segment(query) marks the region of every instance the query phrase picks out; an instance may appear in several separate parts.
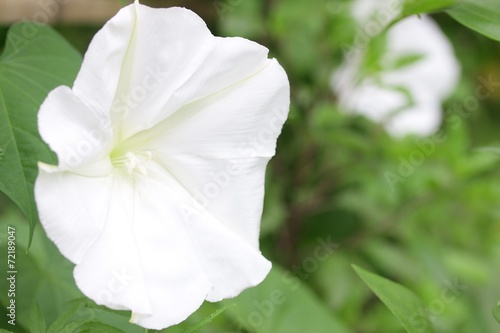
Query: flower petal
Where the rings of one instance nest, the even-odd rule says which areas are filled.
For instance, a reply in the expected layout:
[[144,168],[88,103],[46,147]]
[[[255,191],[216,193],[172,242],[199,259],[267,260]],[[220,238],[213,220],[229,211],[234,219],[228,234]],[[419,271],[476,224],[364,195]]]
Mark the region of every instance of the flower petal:
[[205,273],[211,281],[212,288],[206,298],[208,301],[215,302],[219,301],[223,299],[235,297],[247,288],[255,286],[262,282],[269,272],[271,268],[271,263],[265,259],[259,250],[243,242],[230,231],[225,224],[214,218],[210,219],[211,215],[205,211],[201,215],[191,215],[191,223],[188,224],[190,233],[196,240],[198,252]]
[[172,154],[187,154],[213,158],[235,159],[261,156],[271,158],[275,153],[276,142],[289,111],[290,96],[289,83],[283,68],[274,59],[268,61],[267,66],[252,76],[223,90],[184,106],[169,117],[149,130],[139,133],[123,143],[128,147],[133,147]]
[[137,4],[137,22],[132,43],[125,59],[114,111],[123,113],[121,138],[126,138],[155,125],[186,104],[204,97],[238,82],[255,73],[267,63],[267,49],[257,44],[241,38],[217,38],[212,35],[201,18],[194,13],[184,8],[154,9]]
[[[289,86],[285,73],[276,61],[272,60],[265,69],[251,77],[225,90],[191,104],[179,110],[160,124],[151,129],[133,137],[125,142],[124,146],[138,151],[147,150],[160,153],[156,156],[164,168],[170,172],[186,189],[191,195],[189,206],[202,205],[208,196],[210,201],[206,208],[236,235],[253,247],[258,249],[258,239],[264,191],[264,178],[267,162],[275,153],[276,141],[287,115],[289,106]],[[222,194],[214,198],[212,192],[223,186]],[[229,182],[219,186],[218,182]]]
[[155,9],[135,3],[136,21],[132,38],[124,61],[112,112],[119,129],[119,135],[122,140],[156,122],[157,118],[161,118],[160,109],[155,105],[160,101],[165,102],[171,100],[175,90],[191,77],[214,46],[214,39],[203,20],[191,11],[182,8]]
[[180,186],[188,193],[189,197],[183,202],[186,216],[197,216],[206,210],[238,238],[255,249],[259,249],[260,222],[263,208],[265,171],[269,158],[262,157],[242,158],[233,160],[213,158],[207,158],[200,156],[184,154],[173,155],[162,153],[155,153],[155,158],[163,168],[173,175]]
[[64,256],[77,265],[96,240],[103,228],[108,210],[109,198],[109,191],[112,183],[110,177],[89,178],[67,172],[46,172],[46,168],[41,167],[35,185],[35,196],[40,220],[49,238],[53,241]]
[[59,167],[64,170],[84,168],[89,165],[97,163],[102,166],[100,173],[105,174],[109,172],[110,164],[102,163],[98,161],[106,158],[108,145],[111,141],[111,130],[109,127],[109,119],[104,118],[91,111],[68,87],[61,86],[51,91],[41,107],[38,116],[39,130],[43,139],[57,155],[59,160]]
[[124,60],[132,40],[136,18],[135,5],[130,5],[120,10],[112,19],[108,21],[92,40],[85,55],[80,71],[75,81],[73,88],[74,93],[78,96],[96,113],[103,116],[106,115],[109,117],[110,112],[120,79]]
[[[192,241],[192,247],[196,249],[197,256],[205,274],[210,279],[211,289],[206,299],[210,301],[219,301],[225,298],[236,297],[242,290],[256,285],[262,281],[268,273],[271,267],[271,263],[263,257],[258,248],[258,233],[263,197],[263,179],[261,179],[266,162],[262,158],[257,161],[253,159],[240,168],[250,167],[238,178],[231,179],[232,187],[226,189],[217,211],[225,213],[229,205],[236,204],[229,209],[229,215],[215,215],[202,207],[192,207],[191,195],[175,176],[165,171],[164,165],[154,163],[149,169],[149,177],[144,179],[142,184],[149,189],[156,188],[154,199],[158,206],[167,206],[167,200],[176,204],[167,209],[177,210],[177,217],[182,219],[184,225]],[[250,230],[255,237],[249,245],[234,229],[239,227],[239,231]],[[237,189],[241,191],[238,198],[242,204],[237,204],[236,198],[228,202],[224,200],[237,193]],[[190,171],[200,171],[195,168]]]
[[211,284],[201,266],[183,222],[181,211],[172,206],[171,199],[176,194],[166,186],[159,187],[156,183],[148,182],[148,177],[136,174],[132,180],[127,174],[116,174],[111,192],[111,201],[105,227],[100,236],[75,269],[74,275],[78,286],[84,294],[98,303],[114,309],[130,309],[133,313],[131,321],[147,328],[160,329],[176,324],[184,320],[200,306],[211,288]]

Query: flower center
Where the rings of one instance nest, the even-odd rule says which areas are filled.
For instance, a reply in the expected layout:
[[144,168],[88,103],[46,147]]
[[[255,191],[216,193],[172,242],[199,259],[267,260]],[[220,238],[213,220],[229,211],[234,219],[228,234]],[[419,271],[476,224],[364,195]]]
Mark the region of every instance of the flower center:
[[142,151],[137,153],[128,152],[124,155],[120,156],[111,158],[112,165],[118,168],[125,168],[128,174],[132,174],[136,169],[143,175],[147,176],[148,173],[146,167],[147,162],[152,160],[152,151]]

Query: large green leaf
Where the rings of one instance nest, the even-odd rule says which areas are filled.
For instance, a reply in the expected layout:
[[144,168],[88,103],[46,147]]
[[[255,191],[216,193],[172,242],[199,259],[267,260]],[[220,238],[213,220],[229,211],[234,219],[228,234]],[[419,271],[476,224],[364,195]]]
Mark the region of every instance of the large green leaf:
[[237,306],[227,309],[226,313],[236,322],[240,331],[246,328],[249,332],[264,333],[302,333],[306,332],[323,333],[345,333],[349,332],[334,316],[330,309],[314,295],[305,284],[288,272],[282,270],[275,265],[265,280],[259,285],[244,292],[234,300],[225,301],[224,304],[233,304],[236,300]]
[[81,326],[81,323],[75,321],[73,317],[78,314],[80,310],[84,307],[84,303],[80,302],[74,302],[69,305],[66,309],[52,324],[48,329],[47,333],[73,332],[77,327]]
[[45,333],[46,331],[46,325],[45,320],[41,311],[40,307],[37,303],[31,314],[30,319],[30,331],[33,333]]
[[456,20],[467,27],[493,39],[500,41],[500,3],[496,0],[459,0],[459,5],[447,11],[452,17]]
[[458,0],[408,0],[403,4],[401,16],[405,17],[417,14],[426,13],[432,13],[436,12],[441,11],[455,5]]
[[78,52],[50,27],[38,25],[31,23],[21,23],[12,27],[9,31],[4,52],[0,57],[0,190],[18,205],[30,221],[30,240],[38,218],[33,191],[33,185],[37,175],[37,161],[43,161],[55,164],[55,157],[48,147],[40,138],[37,128],[37,113],[40,106],[49,92],[59,85],[72,85],[82,60]]
[[420,299],[410,290],[396,283],[369,272],[358,267],[353,266],[357,273],[370,288],[382,301],[401,323],[408,333],[435,333],[433,326],[428,317],[423,304]]

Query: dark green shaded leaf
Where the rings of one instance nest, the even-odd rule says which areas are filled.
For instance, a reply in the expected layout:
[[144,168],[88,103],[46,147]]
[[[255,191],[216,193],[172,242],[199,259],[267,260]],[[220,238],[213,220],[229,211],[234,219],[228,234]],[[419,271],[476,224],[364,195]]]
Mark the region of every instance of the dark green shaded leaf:
[[460,0],[458,6],[448,10],[448,14],[452,16],[456,20],[467,27],[480,33],[490,38],[500,41],[500,5],[497,0]]

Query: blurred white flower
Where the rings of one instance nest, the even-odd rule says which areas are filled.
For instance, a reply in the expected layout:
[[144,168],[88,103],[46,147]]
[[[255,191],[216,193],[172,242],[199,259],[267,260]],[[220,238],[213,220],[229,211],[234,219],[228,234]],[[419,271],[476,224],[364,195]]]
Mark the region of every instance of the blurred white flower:
[[[390,28],[387,34],[385,50],[380,59],[378,71],[366,74],[362,71],[367,51],[355,53],[332,77],[332,86],[339,99],[341,110],[364,115],[374,121],[382,124],[391,135],[399,137],[409,134],[424,136],[430,135],[438,130],[443,119],[442,103],[455,89],[460,77],[460,66],[455,56],[452,45],[436,24],[427,16],[420,17],[414,16],[405,19]],[[371,1],[357,1],[353,14],[362,27],[370,27],[371,23],[378,22],[376,18],[378,12],[380,17],[397,16],[398,14],[389,11],[390,7],[384,8],[383,4],[388,2],[375,2]]]
[[199,16],[184,8],[154,9],[136,3],[124,8],[98,32],[89,47],[79,74],[72,89],[61,86],[50,93],[39,111],[39,129],[43,138],[58,155],[58,167],[40,163],[35,192],[41,222],[49,237],[64,255],[75,264],[74,276],[78,286],[86,296],[107,307],[132,311],[131,321],[147,328],[160,329],[183,321],[205,301],[217,301],[237,295],[246,288],[261,283],[272,266],[260,253],[258,242],[264,191],[265,166],[275,152],[276,141],[288,113],[289,103],[289,84],[286,74],[276,60],[268,58],[266,48],[245,39],[214,37]]
[[[362,25],[366,25],[370,19],[374,19],[378,22],[380,21],[379,16],[384,18],[389,17],[394,18],[400,14],[401,10],[401,4],[406,0],[356,0],[352,2],[352,16],[358,23]],[[390,22],[384,22],[384,25],[388,23]]]

